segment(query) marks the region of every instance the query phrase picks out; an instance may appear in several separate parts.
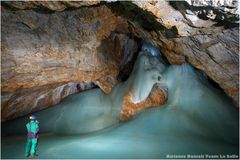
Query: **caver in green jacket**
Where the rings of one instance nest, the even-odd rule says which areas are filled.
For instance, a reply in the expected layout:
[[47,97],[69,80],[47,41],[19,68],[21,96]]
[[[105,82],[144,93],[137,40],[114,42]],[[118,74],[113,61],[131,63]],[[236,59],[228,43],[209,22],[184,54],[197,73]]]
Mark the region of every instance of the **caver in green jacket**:
[[27,138],[27,142],[26,146],[25,155],[26,157],[29,156],[29,151],[31,156],[32,157],[36,155],[36,149],[38,138],[39,126],[39,122],[35,119],[31,119],[32,115],[30,118],[31,120],[30,122],[26,124],[27,129],[28,133]]

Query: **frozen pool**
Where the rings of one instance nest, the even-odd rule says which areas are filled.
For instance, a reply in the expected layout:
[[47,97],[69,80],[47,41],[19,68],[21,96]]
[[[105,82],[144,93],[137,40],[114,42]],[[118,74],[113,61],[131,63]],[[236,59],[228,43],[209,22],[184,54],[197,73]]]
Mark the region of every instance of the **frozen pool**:
[[[167,155],[185,155],[189,154],[194,155],[206,154],[211,155],[229,155],[233,154],[238,155],[238,144],[239,140],[238,121],[238,109],[232,105],[230,101],[223,92],[211,86],[195,73],[195,70],[188,64],[181,65],[161,66],[157,60],[150,58],[142,63],[136,63],[135,70],[127,82],[120,84],[115,87],[110,95],[105,95],[98,89],[93,90],[69,96],[61,103],[49,109],[40,112],[36,114],[40,120],[41,131],[38,149],[39,158],[167,158]],[[168,101],[164,106],[144,110],[137,115],[133,120],[122,123],[118,122],[118,117],[120,110],[122,96],[129,87],[134,87],[136,101],[144,99],[148,93],[141,93],[145,91],[149,93],[149,87],[155,83],[156,76],[161,75],[160,85],[167,85],[168,91]],[[26,116],[3,125],[2,132],[2,158],[24,158],[24,152],[26,140],[25,133]],[[137,71],[137,69],[142,69],[146,71]],[[140,67],[143,63],[146,67]]]

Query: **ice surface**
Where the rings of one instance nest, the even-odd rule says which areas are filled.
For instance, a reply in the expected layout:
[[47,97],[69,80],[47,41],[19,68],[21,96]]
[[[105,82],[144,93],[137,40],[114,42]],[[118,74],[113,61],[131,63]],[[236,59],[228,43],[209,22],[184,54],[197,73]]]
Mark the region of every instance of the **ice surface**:
[[[121,109],[123,96],[128,90],[132,90],[133,96],[133,102],[140,102],[146,99],[150,93],[153,86],[161,81],[161,74],[166,67],[161,63],[161,58],[152,56],[145,52],[141,52],[135,64],[133,71],[131,75],[127,81],[116,86],[110,94],[111,95],[106,95],[99,89],[94,89],[80,94],[76,94],[68,97],[61,103],[56,106],[40,112],[35,114],[41,123],[41,129],[40,127],[42,133],[48,132],[52,132],[60,134],[68,134],[87,133],[99,130],[108,127],[115,124],[119,122],[119,117]],[[6,135],[21,134],[25,134],[25,128],[21,127],[27,122],[27,117],[22,117],[24,118],[17,119],[3,126],[3,134]]]
[[154,84],[159,83],[161,82],[162,74],[166,67],[166,66],[161,63],[159,57],[155,57],[149,56],[144,52],[140,52],[139,56],[136,62],[135,63],[134,69],[130,78],[129,79],[130,84],[132,93],[133,95],[133,100],[132,98],[133,103],[138,103],[146,99],[151,91],[152,88]]
[[144,51],[148,52],[153,56],[160,56],[161,54],[158,48],[154,47],[154,46],[147,42],[144,42],[142,46],[142,51]]
[[[196,74],[194,68],[188,64],[165,66],[160,63],[159,57],[153,57],[141,52],[137,60],[131,77],[125,82],[115,86],[110,95],[103,94],[100,89],[96,89],[81,93],[69,96],[56,106],[35,114],[39,117],[41,134],[38,149],[39,158],[166,158],[167,155],[208,154],[212,154],[216,155],[223,154],[234,154],[238,155],[238,144],[239,140],[238,123],[238,109],[232,105],[230,101],[222,91],[214,88],[206,83],[203,78]],[[164,106],[144,110],[132,120],[124,123],[119,123],[118,119],[122,97],[127,90],[132,89],[134,94],[134,98],[135,102],[143,100],[149,93],[150,88],[156,83],[167,86],[168,90],[168,101]],[[2,137],[2,158],[23,158],[26,138],[19,133],[24,133],[25,129],[26,117],[24,117],[3,125],[2,132],[10,135],[14,133],[19,135]],[[43,132],[47,133],[48,130],[49,134],[43,134]]]

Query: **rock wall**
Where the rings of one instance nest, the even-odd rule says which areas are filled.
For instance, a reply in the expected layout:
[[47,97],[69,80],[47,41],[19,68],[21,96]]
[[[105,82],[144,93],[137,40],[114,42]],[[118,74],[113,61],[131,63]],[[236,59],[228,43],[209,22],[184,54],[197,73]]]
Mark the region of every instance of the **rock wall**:
[[[2,116],[2,120],[6,120],[14,118],[20,116],[24,115],[27,113],[35,112],[45,108],[52,105],[57,104],[64,98],[70,94],[78,92],[82,90],[85,90],[89,88],[92,88],[91,84],[85,83],[68,83],[66,84],[57,84],[45,86],[37,87],[32,88],[34,89],[25,89],[17,91],[13,93],[4,94],[2,98],[2,111],[1,109]],[[77,85],[80,85],[80,88],[78,89]]]
[[171,41],[165,39],[166,41],[163,40],[160,45],[166,47],[162,47],[165,54],[170,63],[177,64],[186,62],[190,63],[197,68],[203,71],[213,80],[218,83],[221,88],[232,98],[236,106],[238,106],[239,100],[239,51],[239,32],[237,28],[227,29],[221,33],[213,35],[196,35],[191,37],[177,38]]
[[[2,92],[13,92],[19,89],[31,88],[56,83],[67,83],[73,81],[84,81],[100,79],[106,75],[118,75],[118,56],[119,52],[115,51],[115,47],[120,44],[109,46],[108,50],[100,50],[102,40],[109,36],[111,32],[124,22],[121,18],[115,17],[108,8],[101,6],[102,7],[86,8],[79,10],[60,12],[45,14],[30,10],[25,10],[11,11],[2,9],[2,62]],[[101,15],[108,15],[108,18]],[[108,42],[113,44],[114,41]]]
[[[194,2],[188,3],[183,1],[171,2],[159,1],[155,2],[145,1],[144,2],[138,1],[133,1],[135,5],[129,4],[124,4],[125,6],[130,5],[133,7],[125,7],[120,13],[129,12],[131,23],[131,29],[135,34],[152,43],[153,45],[158,46],[171,64],[181,64],[186,62],[190,63],[197,68],[203,71],[222,88],[231,99],[232,99],[236,106],[239,106],[239,27],[239,11],[234,1],[228,1],[225,4],[221,1],[209,8],[210,4],[201,2],[204,4]],[[134,10],[139,7],[145,11],[141,13],[142,19],[146,20],[151,20],[151,22],[147,22],[147,24],[151,23],[156,25],[147,26],[151,28],[148,28],[143,25],[141,21],[134,16]],[[215,18],[210,17],[206,18],[209,13],[215,13]],[[203,12],[205,13],[205,18],[199,15]],[[150,19],[153,15],[156,19]],[[162,24],[160,26],[155,24]]]
[[[54,105],[59,97],[53,97],[60,94],[65,90],[56,90],[56,88],[63,88],[70,83],[81,83],[90,81],[94,81],[105,93],[109,93],[111,89],[117,82],[117,75],[118,77],[121,59],[122,48],[129,48],[127,43],[123,43],[123,41],[131,41],[135,44],[134,40],[127,36],[119,33],[114,33],[125,29],[126,20],[116,16],[105,5],[93,7],[51,13],[35,10],[12,10],[6,7],[2,7],[2,45],[1,68],[2,74],[1,78],[2,106],[2,121],[10,119]],[[38,99],[42,99],[44,93],[40,92],[37,88],[43,88],[49,97],[44,99],[45,103],[38,103]],[[69,95],[77,91],[74,89],[68,93]],[[27,103],[23,99],[30,100]],[[132,45],[130,47],[136,48],[136,46]]]
[[142,110],[146,108],[159,106],[164,104],[166,102],[167,98],[167,92],[159,86],[155,85],[152,89],[151,92],[147,98],[147,99],[136,104],[132,102],[132,93],[133,92],[129,91],[124,95],[123,100],[122,109],[120,115],[120,120],[123,121],[129,120],[137,113]]
[[36,1],[16,2],[7,2],[9,1],[3,2],[5,6],[10,8],[13,9],[22,9],[20,10],[27,9],[38,9],[45,10],[45,9],[53,11],[62,11],[68,8],[77,8],[85,6],[89,6],[98,4],[101,1],[95,0],[91,0],[87,1],[76,1],[78,2],[70,1],[47,1],[49,2],[43,1]]

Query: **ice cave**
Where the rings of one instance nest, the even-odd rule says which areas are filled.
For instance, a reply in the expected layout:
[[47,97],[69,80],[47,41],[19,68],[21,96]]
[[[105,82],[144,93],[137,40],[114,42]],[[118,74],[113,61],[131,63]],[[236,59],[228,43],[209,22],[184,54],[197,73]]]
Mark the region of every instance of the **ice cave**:
[[239,159],[239,16],[238,1],[228,0],[224,1],[163,1],[6,1],[2,1],[1,7],[1,159],[125,159]]

